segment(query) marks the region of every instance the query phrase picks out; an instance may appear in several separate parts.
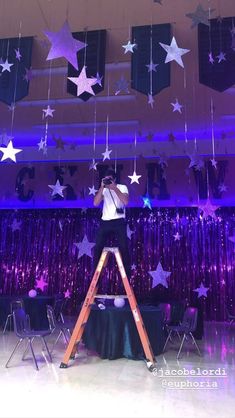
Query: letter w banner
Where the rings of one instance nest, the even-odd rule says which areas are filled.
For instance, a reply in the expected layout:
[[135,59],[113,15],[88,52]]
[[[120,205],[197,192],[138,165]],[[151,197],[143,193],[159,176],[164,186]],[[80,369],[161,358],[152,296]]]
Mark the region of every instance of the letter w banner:
[[[33,37],[24,37],[20,38],[0,39],[0,63],[3,64],[7,61],[9,64],[13,64],[4,69],[4,67],[0,66],[0,100],[8,105],[11,105],[27,96],[29,91],[29,85],[30,77],[27,77],[27,72],[31,67],[31,59],[32,53]],[[16,58],[18,49],[19,51],[19,59]],[[9,68],[9,72],[7,68]]]
[[[91,87],[95,94],[97,94],[104,90],[105,72],[105,65],[106,43],[106,30],[93,30],[95,31],[81,32],[77,32],[72,34],[74,38],[78,40],[87,44],[87,46],[78,52],[78,56],[79,72],[68,62],[68,77],[78,77],[83,67],[86,66],[86,76],[89,78],[100,76],[99,77],[100,82],[98,82]],[[72,95],[77,97],[77,87],[74,83],[68,80],[67,85],[67,92]],[[89,92],[84,92],[78,96],[78,97],[84,101],[86,101],[92,96]]]
[[[171,24],[161,24],[157,25],[132,27],[132,43],[136,43],[137,47],[132,54],[131,71],[132,82],[131,87],[141,93],[146,95],[151,94],[153,96],[157,94],[162,90],[170,86],[170,63],[165,64],[166,53],[159,43],[159,42],[170,45],[171,41]],[[151,60],[152,59],[153,64],[157,64],[156,71],[149,71],[147,65],[149,65]]]

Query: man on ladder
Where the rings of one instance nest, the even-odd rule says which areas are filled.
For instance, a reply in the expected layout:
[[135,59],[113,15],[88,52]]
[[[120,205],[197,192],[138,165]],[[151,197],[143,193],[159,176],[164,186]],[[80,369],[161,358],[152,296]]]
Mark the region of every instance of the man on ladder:
[[126,185],[116,184],[116,176],[115,171],[108,169],[105,176],[102,180],[100,188],[94,198],[94,206],[98,206],[103,199],[103,207],[102,216],[96,238],[96,245],[94,251],[94,271],[98,263],[107,238],[113,233],[117,240],[117,245],[120,251],[127,276],[130,280],[131,272],[130,258],[129,254],[127,232],[125,218],[125,206],[127,206],[129,198],[128,190]]

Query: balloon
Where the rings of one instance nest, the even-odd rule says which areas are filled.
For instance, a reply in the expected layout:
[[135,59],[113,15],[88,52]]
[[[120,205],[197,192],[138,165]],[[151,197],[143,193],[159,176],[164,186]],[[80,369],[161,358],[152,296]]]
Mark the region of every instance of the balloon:
[[37,293],[35,289],[31,289],[28,293],[28,296],[32,298],[35,297],[36,297]]
[[115,298],[114,299],[114,306],[118,308],[120,308],[124,307],[125,303],[125,299],[121,297],[117,297]]

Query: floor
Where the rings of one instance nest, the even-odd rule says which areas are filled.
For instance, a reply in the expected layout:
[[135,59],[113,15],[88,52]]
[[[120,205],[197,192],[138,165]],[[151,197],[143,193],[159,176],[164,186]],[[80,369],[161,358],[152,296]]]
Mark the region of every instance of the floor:
[[235,405],[235,325],[230,327],[225,323],[205,323],[205,339],[199,342],[203,355],[200,359],[191,345],[185,348],[181,361],[176,361],[177,340],[170,346],[166,353],[157,357],[158,368],[156,376],[149,372],[144,361],[137,361],[122,359],[112,361],[99,359],[94,353],[88,353],[83,346],[78,356],[71,366],[66,369],[59,368],[65,348],[63,340],[59,342],[53,354],[53,364],[48,363],[44,352],[42,352],[40,344],[35,344],[35,350],[39,364],[40,371],[35,370],[30,355],[25,361],[21,361],[22,350],[14,356],[9,368],[5,368],[5,364],[16,341],[16,337],[10,332],[0,336],[0,416],[8,418],[77,417],[138,417],[161,417],[166,418],[186,416],[190,418],[215,417],[225,418],[234,417]]

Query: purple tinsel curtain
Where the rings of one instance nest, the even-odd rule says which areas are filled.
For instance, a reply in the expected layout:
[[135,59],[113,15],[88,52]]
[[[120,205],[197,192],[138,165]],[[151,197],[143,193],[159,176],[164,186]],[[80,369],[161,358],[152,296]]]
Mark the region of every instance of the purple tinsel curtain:
[[[204,312],[204,318],[212,320],[221,320],[225,318],[227,308],[232,311],[235,304],[235,260],[234,243],[228,238],[234,235],[235,208],[220,208],[217,219],[203,219],[199,216],[196,208],[163,208],[150,211],[146,209],[132,208],[127,210],[127,220],[129,227],[133,232],[130,239],[130,249],[132,268],[132,276],[130,280],[138,299],[143,301],[151,289],[152,279],[148,272],[156,269],[159,260],[164,269],[172,272],[168,280],[169,288],[157,287],[157,297],[161,300],[180,300],[189,303],[198,303]],[[100,216],[100,209],[73,209],[53,210],[19,210],[15,211],[5,210],[0,211],[0,295],[24,295],[35,286],[36,279],[42,278],[49,283],[44,293],[49,294],[63,293],[68,289],[71,293],[69,312],[75,312],[79,302],[83,300],[91,280],[92,268],[92,259],[86,255],[78,259],[78,251],[74,243],[81,242],[85,234],[90,242],[94,242]],[[113,259],[111,259],[102,276],[100,290],[105,293],[118,293],[123,291],[121,281]],[[209,289],[207,298],[198,299],[194,289],[199,287],[201,282]],[[174,235],[178,232],[181,237],[176,241]],[[111,238],[109,245],[115,245],[115,241]]]

